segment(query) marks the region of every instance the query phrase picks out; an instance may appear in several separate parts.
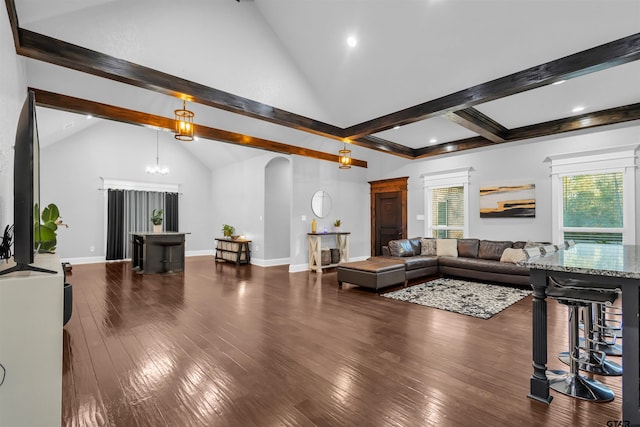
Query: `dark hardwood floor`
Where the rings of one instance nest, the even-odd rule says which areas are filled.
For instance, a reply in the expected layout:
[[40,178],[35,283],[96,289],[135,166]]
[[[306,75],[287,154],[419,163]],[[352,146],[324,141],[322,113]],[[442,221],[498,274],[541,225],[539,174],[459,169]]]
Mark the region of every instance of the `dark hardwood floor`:
[[[531,365],[531,297],[527,297],[488,321],[384,298],[353,286],[337,287],[335,270],[319,275],[307,272],[289,274],[286,267],[260,267],[215,263],[212,256],[186,258],[186,272],[172,275],[136,275],[127,263],[76,265],[68,279],[74,289],[74,313],[64,332],[63,426],[468,426],[607,426],[608,421],[621,419],[621,378],[597,378],[612,388],[617,396],[611,403],[592,403],[572,399],[554,392],[553,402],[548,406],[527,398]],[[549,301],[549,368],[565,369],[553,354],[566,349],[567,333],[566,308]]]

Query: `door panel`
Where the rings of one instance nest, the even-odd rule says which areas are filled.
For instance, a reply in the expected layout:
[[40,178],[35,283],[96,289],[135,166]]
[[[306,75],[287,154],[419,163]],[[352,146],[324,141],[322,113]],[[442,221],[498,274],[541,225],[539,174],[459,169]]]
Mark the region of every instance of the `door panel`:
[[382,255],[382,246],[387,245],[390,240],[402,238],[406,238],[407,230],[407,187],[408,177],[402,177],[376,181],[370,181],[371,193],[370,205],[371,211],[371,255]]
[[376,194],[376,217],[377,221],[376,240],[377,244],[375,255],[382,255],[382,246],[387,245],[389,241],[402,238],[403,233],[402,214],[401,192],[392,192],[388,193],[380,193]]

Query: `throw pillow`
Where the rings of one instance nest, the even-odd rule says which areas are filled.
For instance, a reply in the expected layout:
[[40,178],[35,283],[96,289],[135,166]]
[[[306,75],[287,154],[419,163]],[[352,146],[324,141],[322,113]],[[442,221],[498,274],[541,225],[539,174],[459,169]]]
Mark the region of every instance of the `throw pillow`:
[[456,257],[458,256],[457,245],[457,239],[436,239],[436,252],[437,256],[449,256]]
[[500,259],[500,262],[511,263],[515,264],[526,259],[527,259],[527,255],[523,249],[506,248],[503,253]]
[[479,244],[479,239],[458,239],[457,250],[459,258],[460,257],[477,258],[478,254]]
[[399,240],[392,240],[388,242],[388,246],[390,251],[391,256],[400,257],[409,257],[415,255],[414,248],[411,243],[409,239],[403,239]]
[[499,261],[503,253],[506,248],[511,248],[513,242],[509,241],[499,241],[481,240],[479,246],[478,254],[478,258]]
[[421,255],[430,256],[435,256],[437,255],[436,246],[436,240],[432,238],[423,238],[421,241]]

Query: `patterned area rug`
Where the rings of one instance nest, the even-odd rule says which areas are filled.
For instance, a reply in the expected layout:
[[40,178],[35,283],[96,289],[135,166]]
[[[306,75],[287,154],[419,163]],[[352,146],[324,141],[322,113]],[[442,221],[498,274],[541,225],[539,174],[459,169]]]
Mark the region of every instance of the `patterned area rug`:
[[384,294],[380,296],[427,306],[484,319],[488,319],[532,293],[528,290],[504,286],[496,285],[447,278],[439,279]]

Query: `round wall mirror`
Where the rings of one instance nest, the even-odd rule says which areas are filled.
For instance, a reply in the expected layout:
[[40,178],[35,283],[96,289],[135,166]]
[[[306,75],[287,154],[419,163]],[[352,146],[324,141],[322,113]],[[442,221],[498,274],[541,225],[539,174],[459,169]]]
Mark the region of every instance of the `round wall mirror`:
[[312,195],[311,205],[313,213],[319,218],[323,218],[328,216],[331,210],[332,205],[332,201],[330,195],[326,191],[320,190]]

